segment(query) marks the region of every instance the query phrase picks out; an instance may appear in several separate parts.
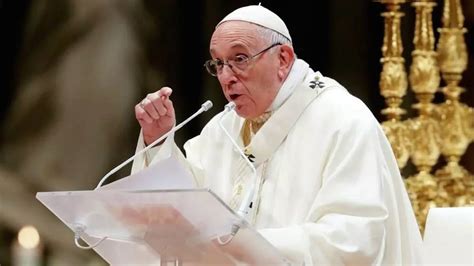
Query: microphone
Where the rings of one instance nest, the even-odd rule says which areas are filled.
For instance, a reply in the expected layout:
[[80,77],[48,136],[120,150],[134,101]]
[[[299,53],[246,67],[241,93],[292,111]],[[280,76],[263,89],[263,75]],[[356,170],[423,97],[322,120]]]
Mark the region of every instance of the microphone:
[[178,125],[174,127],[169,131],[165,134],[147,146],[119,165],[106,174],[100,181],[95,189],[96,190],[101,187],[108,177],[115,173],[139,155],[145,152],[168,137],[170,135],[182,128],[182,127],[197,116],[204,112],[205,112],[212,108],[213,105],[211,101],[208,100],[202,104],[200,109],[192,115]]
[[224,113],[222,115],[219,121],[219,125],[228,138],[231,142],[234,147],[250,168],[252,170],[253,176],[252,184],[250,188],[245,195],[237,212],[245,220],[247,216],[252,205],[252,201],[255,193],[255,189],[257,177],[257,172],[255,167],[244,153],[243,151],[225,128],[222,122],[224,118],[229,112],[233,110],[236,106],[234,102],[229,102],[225,107]]

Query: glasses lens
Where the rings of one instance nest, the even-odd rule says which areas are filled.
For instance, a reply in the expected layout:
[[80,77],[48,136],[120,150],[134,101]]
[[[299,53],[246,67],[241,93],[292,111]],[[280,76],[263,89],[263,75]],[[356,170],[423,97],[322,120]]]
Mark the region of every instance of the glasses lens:
[[239,55],[234,58],[236,59],[230,60],[229,59],[229,64],[230,64],[235,68],[242,71],[246,69],[248,65],[248,60],[250,59],[246,56],[242,55]]
[[212,61],[214,60],[209,60],[207,61],[206,61],[204,65],[209,74],[211,74],[213,76],[217,76],[217,69],[216,65],[217,66],[216,62]]

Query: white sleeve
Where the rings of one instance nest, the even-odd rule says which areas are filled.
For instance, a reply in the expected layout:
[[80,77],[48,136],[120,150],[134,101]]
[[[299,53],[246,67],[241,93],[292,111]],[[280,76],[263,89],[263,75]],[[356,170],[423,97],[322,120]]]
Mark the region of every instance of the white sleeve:
[[[184,166],[193,173],[194,180],[198,187],[202,187],[204,172],[200,164],[199,156],[200,152],[200,135],[186,142],[185,146],[187,154],[194,154],[187,159],[182,152],[177,146],[174,141],[174,134],[171,134],[162,144],[152,148],[134,159],[132,167],[132,174],[137,172],[156,162],[163,160],[172,156],[179,160],[182,164]],[[142,131],[140,131],[136,151],[136,153],[146,147],[145,143],[144,143]]]
[[[169,135],[165,141],[160,145],[155,146],[144,153],[138,156],[134,159],[131,172],[135,173],[139,171],[153,163],[168,158],[173,155],[177,157],[181,161],[185,160],[184,156],[176,145],[174,141],[174,134]],[[140,132],[135,153],[139,152],[146,147],[144,142],[142,130]]]

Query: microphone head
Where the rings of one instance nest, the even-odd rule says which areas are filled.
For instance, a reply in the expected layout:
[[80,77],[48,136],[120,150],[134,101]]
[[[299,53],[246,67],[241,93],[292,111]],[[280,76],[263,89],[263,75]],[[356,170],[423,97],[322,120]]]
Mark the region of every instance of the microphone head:
[[206,102],[201,105],[201,106],[205,112],[206,111],[207,111],[213,107],[213,103],[209,100],[206,101]]
[[229,101],[229,103],[225,105],[225,109],[226,111],[230,111],[234,109],[236,106],[236,104],[235,103],[231,101],[230,103]]

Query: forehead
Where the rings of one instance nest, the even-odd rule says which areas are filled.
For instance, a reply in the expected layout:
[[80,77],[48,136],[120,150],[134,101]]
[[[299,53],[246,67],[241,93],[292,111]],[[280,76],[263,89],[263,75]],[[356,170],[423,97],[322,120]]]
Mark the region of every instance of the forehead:
[[229,21],[223,23],[216,28],[212,36],[210,43],[210,50],[211,54],[225,52],[234,49],[253,49],[259,45],[261,41],[262,41],[257,32],[258,26],[247,22],[239,21]]

